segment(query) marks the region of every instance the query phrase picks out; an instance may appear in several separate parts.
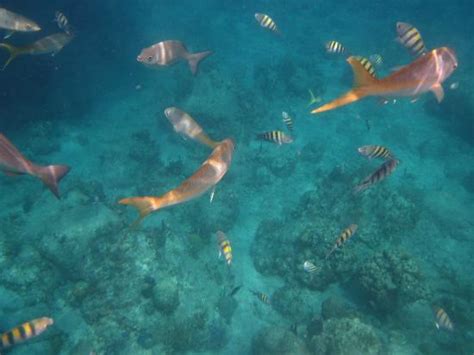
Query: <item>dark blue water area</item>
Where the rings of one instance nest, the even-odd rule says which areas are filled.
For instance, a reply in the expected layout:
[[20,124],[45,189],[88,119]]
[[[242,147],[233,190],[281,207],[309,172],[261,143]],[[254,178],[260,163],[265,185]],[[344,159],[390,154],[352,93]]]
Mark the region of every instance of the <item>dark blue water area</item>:
[[[36,21],[43,30],[33,33],[17,33],[2,42],[21,47],[60,30],[53,20],[57,9],[65,13],[75,36],[57,55],[19,55],[0,74],[0,131],[25,156],[37,165],[66,164],[72,168],[59,184],[61,199],[56,199],[36,176],[0,176],[0,333],[42,316],[55,320],[44,333],[9,347],[8,354],[458,354],[474,353],[473,231],[474,227],[474,70],[473,13],[471,1],[202,1],[98,1],[2,1],[2,7]],[[374,67],[380,79],[415,60],[396,39],[396,22],[408,22],[419,30],[428,50],[446,46],[454,50],[459,65],[443,84],[445,97],[439,104],[431,92],[415,97],[384,101],[370,98],[314,116],[309,112],[350,90],[354,79],[346,57],[380,55],[382,63]],[[155,212],[133,227],[138,210],[117,201],[132,196],[161,196],[189,178],[212,153],[212,149],[174,131],[163,111],[173,105],[190,114],[214,142],[232,138],[236,146],[229,170],[215,188],[187,201]],[[171,38],[182,41],[190,53],[212,50],[194,77],[185,59],[165,68],[148,68],[136,60],[142,49]],[[357,152],[363,145],[380,145],[388,148],[400,163],[390,175],[357,195],[354,188],[384,163],[382,159],[368,159]],[[258,139],[256,135],[275,129],[293,137],[293,143],[280,145]],[[223,231],[231,243],[233,259],[229,267],[219,253],[216,231]],[[268,13],[279,28],[279,35],[258,25],[253,14]],[[326,258],[338,237],[350,224],[358,224],[357,232]],[[347,49],[343,55],[327,53],[325,44],[335,39]],[[294,130],[290,132],[282,121],[283,110],[293,118]],[[0,147],[0,170],[6,171],[5,148]],[[437,309],[443,309],[454,329],[448,329],[446,317],[436,319]],[[0,47],[0,64],[8,59],[8,50]],[[316,272],[305,272],[305,260],[314,264]],[[318,102],[309,105],[311,89]]]

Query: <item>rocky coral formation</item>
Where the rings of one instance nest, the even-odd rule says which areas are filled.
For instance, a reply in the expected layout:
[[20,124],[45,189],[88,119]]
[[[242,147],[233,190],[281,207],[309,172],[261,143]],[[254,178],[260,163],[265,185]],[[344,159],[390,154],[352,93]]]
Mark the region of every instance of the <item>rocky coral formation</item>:
[[335,296],[330,296],[323,301],[321,308],[321,313],[322,317],[326,320],[333,318],[354,318],[357,314],[355,308],[351,304],[341,297]]
[[164,279],[157,282],[153,289],[152,300],[154,307],[160,312],[164,314],[169,315],[173,313],[179,305],[179,292],[177,280],[174,278],[168,278],[170,277]]
[[294,334],[290,331],[279,327],[272,326],[272,327],[265,328],[258,333],[252,340],[252,354],[259,355],[275,354],[286,355],[300,354],[303,355],[309,353],[303,341],[302,341]]

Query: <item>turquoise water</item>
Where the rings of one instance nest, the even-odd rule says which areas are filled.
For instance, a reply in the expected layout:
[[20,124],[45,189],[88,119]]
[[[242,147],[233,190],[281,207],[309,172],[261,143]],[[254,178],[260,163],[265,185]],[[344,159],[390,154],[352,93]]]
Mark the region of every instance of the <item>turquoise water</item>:
[[[56,9],[65,12],[77,36],[58,55],[19,56],[0,75],[0,130],[26,157],[39,164],[63,163],[71,166],[71,172],[60,182],[61,200],[57,200],[35,177],[0,177],[0,331],[6,331],[24,322],[47,315],[55,321],[42,335],[7,350],[11,354],[252,354],[473,354],[474,346],[473,232],[474,228],[474,106],[472,58],[474,54],[472,5],[467,1],[356,1],[190,1],[178,2],[141,0],[40,3],[7,1],[1,5],[35,20],[43,27],[41,33],[15,34],[5,42],[21,45],[58,31],[53,19]],[[457,52],[459,67],[445,83],[445,98],[439,105],[430,92],[413,103],[406,99],[384,105],[371,98],[319,115],[310,115],[308,88],[325,103],[350,89],[353,77],[344,56],[326,54],[324,46],[328,40],[341,41],[351,54],[367,56],[379,53],[384,63],[375,69],[380,77],[412,60],[407,50],[395,42],[397,21],[409,22],[419,29],[428,49],[447,45]],[[233,137],[236,147],[231,167],[216,189],[212,204],[208,195],[151,214],[135,229],[130,229],[137,211],[116,201],[129,196],[162,195],[191,175],[210,154],[210,149],[176,134],[162,112],[171,105],[188,112],[214,140]],[[215,53],[202,62],[194,78],[185,62],[155,71],[135,61],[142,48],[167,39],[182,40],[191,52],[211,50]],[[389,148],[401,162],[393,175],[356,196],[352,188],[381,164],[380,160],[369,160],[357,153],[357,147],[375,143]],[[288,111],[294,120],[294,143],[280,146],[255,139],[259,132],[285,129],[280,112]],[[232,244],[233,260],[230,267],[218,257],[217,230],[223,230]],[[359,226],[356,234],[341,248],[324,260],[339,234],[353,222]],[[436,329],[432,305],[444,308],[454,325],[454,331]],[[280,37],[260,27],[254,18],[255,11],[269,14],[281,29]],[[302,269],[305,260],[312,261],[320,270],[310,275]],[[271,304],[266,304],[250,291],[268,294]],[[7,60],[7,52],[1,50],[0,61]],[[244,285],[231,297],[233,287]]]

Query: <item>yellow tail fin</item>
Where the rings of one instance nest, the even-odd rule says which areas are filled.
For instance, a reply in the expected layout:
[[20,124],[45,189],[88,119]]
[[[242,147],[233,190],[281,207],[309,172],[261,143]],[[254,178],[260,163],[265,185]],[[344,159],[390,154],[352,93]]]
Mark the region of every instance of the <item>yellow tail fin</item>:
[[329,103],[322,106],[311,111],[312,114],[316,114],[322,112],[332,110],[339,107],[346,105],[359,100],[371,94],[371,89],[373,85],[377,83],[378,80],[370,74],[364,66],[355,58],[352,56],[347,59],[347,61],[351,66],[354,76],[354,80],[353,89],[345,94]]
[[17,57],[21,52],[22,51],[18,48],[9,44],[5,43],[0,43],[0,48],[4,48],[7,49],[10,54],[10,56],[5,63],[2,69],[2,70],[6,70],[5,69],[11,61]]
[[138,226],[142,220],[152,212],[159,208],[153,197],[132,197],[130,198],[124,198],[117,203],[124,205],[130,205],[138,209],[139,215],[138,219],[132,224],[132,229]]

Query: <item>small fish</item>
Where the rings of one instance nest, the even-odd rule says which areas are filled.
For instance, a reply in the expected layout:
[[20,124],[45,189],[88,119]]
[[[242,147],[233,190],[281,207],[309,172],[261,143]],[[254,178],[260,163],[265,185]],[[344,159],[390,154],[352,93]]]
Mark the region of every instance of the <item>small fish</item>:
[[394,155],[386,148],[382,146],[374,145],[368,145],[358,148],[358,152],[362,155],[369,158],[370,159],[374,158],[393,159]]
[[366,58],[359,56],[354,56],[354,59],[360,62],[362,65],[372,77],[374,77],[376,76],[375,72],[375,68],[373,64]]
[[325,46],[327,52],[330,53],[342,54],[346,52],[346,50],[344,46],[340,43],[336,41],[332,40],[330,41],[328,41]]
[[26,55],[24,54],[33,55],[50,54],[55,55],[61,51],[63,47],[69,43],[72,40],[73,36],[61,32],[44,37],[31,44],[24,46],[20,47],[16,47],[7,43],[0,43],[0,47],[9,50],[10,56],[4,65],[3,70],[7,67],[9,63],[19,55]]
[[314,273],[320,271],[320,268],[316,266],[311,262],[309,261],[305,261],[303,265],[303,267],[304,271],[310,273]]
[[277,131],[271,131],[262,133],[257,135],[258,139],[276,143],[279,145],[292,143],[294,139],[290,136],[281,131],[275,130]]
[[326,259],[337,249],[343,246],[347,240],[349,240],[356,232],[358,228],[359,227],[355,224],[351,224],[350,226],[345,229],[344,230],[339,236],[336,240],[336,241],[333,247],[326,256]]
[[4,8],[0,8],[0,29],[4,29],[8,31],[4,39],[9,38],[13,33],[18,32],[34,32],[42,30],[35,22],[23,16],[10,11]]
[[255,18],[260,25],[260,26],[268,29],[275,33],[279,34],[279,30],[276,24],[271,17],[265,14],[261,13],[255,13]]
[[250,290],[250,292],[256,296],[262,303],[269,305],[271,304],[271,300],[270,300],[269,296],[264,293],[257,291]]
[[66,34],[70,35],[72,34],[72,30],[68,20],[66,16],[61,12],[60,11],[56,11],[55,14],[55,18],[54,20],[57,24],[59,28],[59,29],[63,30]]
[[439,307],[435,307],[433,308],[435,319],[435,324],[438,330],[440,329],[444,329],[449,331],[453,331],[454,327],[453,323],[452,322],[447,314],[445,310]]
[[197,74],[199,63],[205,58],[212,54],[212,51],[207,51],[195,53],[190,53],[182,42],[174,40],[167,40],[155,44],[150,47],[143,49],[137,57],[137,61],[147,66],[161,67],[170,66],[181,60],[186,60],[193,75]]
[[229,297],[231,297],[235,296],[242,287],[242,285],[237,285],[239,286],[234,287],[229,294]]
[[377,66],[381,66],[383,63],[383,57],[379,54],[373,54],[369,56],[369,60]]
[[282,119],[285,124],[290,132],[293,132],[293,120],[292,118],[287,112],[283,111],[282,114]]
[[219,259],[223,254],[227,264],[230,265],[232,261],[232,250],[230,242],[226,235],[221,231],[217,231],[217,239],[219,250]]
[[54,323],[53,319],[45,317],[40,318],[36,319],[24,323],[0,335],[0,350],[6,349],[13,346],[21,343],[27,340],[39,335],[45,331],[48,327]]
[[308,106],[310,106],[316,103],[318,103],[322,100],[320,96],[316,97],[315,96],[311,89],[308,89],[308,91],[310,95],[310,102],[309,100]]
[[210,197],[210,203],[212,203],[214,198],[215,194],[216,187],[214,186],[215,187],[211,190]]
[[458,89],[459,85],[459,82],[455,82],[451,84],[450,84],[449,88],[452,90],[454,90]]
[[397,40],[405,47],[411,52],[411,54],[417,57],[426,54],[427,49],[419,32],[416,28],[411,25],[407,23],[401,22],[397,22],[396,26],[398,35]]
[[358,185],[354,189],[355,193],[361,192],[384,179],[393,173],[393,172],[399,164],[399,160],[395,159],[389,159],[382,164],[375,172],[368,176]]

